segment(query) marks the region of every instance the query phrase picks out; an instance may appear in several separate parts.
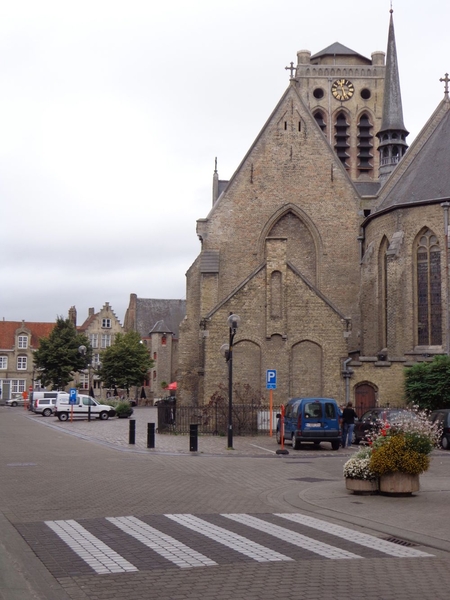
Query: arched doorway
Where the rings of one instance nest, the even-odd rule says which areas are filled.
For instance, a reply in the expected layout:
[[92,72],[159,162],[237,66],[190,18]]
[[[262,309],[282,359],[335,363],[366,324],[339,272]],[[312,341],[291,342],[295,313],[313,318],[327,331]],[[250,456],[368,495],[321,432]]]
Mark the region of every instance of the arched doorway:
[[371,384],[365,383],[360,383],[355,388],[355,410],[359,417],[365,412],[371,408],[376,407],[376,397],[375,388]]

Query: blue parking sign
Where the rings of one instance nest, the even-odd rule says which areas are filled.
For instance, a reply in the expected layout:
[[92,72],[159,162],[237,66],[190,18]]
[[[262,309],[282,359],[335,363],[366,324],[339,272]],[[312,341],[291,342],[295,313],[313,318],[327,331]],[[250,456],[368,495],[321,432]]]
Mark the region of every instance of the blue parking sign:
[[70,388],[69,395],[69,404],[71,405],[75,405],[77,402],[77,389],[75,388]]
[[266,372],[266,389],[276,389],[277,387],[277,373],[275,369],[268,369]]

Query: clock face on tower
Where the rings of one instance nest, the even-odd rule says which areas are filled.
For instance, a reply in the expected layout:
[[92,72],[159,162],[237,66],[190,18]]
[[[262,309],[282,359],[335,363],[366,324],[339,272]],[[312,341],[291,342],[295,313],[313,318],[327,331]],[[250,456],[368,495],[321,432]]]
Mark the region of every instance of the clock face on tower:
[[354,92],[354,87],[351,81],[344,79],[339,79],[334,81],[331,88],[332,95],[339,101],[344,101],[348,100],[353,96]]

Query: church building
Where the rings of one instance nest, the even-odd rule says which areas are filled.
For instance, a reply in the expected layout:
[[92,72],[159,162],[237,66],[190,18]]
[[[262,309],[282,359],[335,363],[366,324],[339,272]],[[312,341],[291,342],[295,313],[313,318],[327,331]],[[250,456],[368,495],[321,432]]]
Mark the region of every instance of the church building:
[[450,201],[450,105],[447,74],[442,79],[444,97],[410,148],[404,123],[393,19],[391,9],[386,53],[377,51],[368,58],[337,42],[315,54],[303,49],[297,53],[297,64],[290,63],[290,84],[229,182],[220,180],[216,168],[213,180],[213,206],[207,217],[196,221],[202,251],[187,272],[186,316],[180,327],[178,383],[179,403],[205,405],[228,380],[227,364],[219,349],[229,340],[228,315],[235,314],[241,318],[233,343],[233,381],[248,386],[255,398],[267,398],[266,370],[276,370],[277,382],[273,401],[278,405],[292,397],[319,396],[336,398],[340,404],[352,400],[359,411],[375,405],[402,405],[405,367],[450,351],[448,243],[448,224]]

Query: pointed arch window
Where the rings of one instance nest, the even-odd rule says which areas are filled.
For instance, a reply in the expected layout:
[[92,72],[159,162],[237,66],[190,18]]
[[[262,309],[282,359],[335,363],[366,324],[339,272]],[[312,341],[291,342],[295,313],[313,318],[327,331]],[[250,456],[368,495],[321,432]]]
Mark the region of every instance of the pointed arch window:
[[349,145],[348,141],[349,135],[349,124],[346,115],[344,111],[340,111],[336,116],[335,127],[335,152],[345,168],[348,169],[349,167],[347,160],[348,160],[349,156],[347,152]]
[[428,228],[420,237],[417,243],[416,253],[417,263],[417,306],[418,328],[418,345],[429,345],[442,345],[442,310],[441,287],[441,254],[438,239]]

